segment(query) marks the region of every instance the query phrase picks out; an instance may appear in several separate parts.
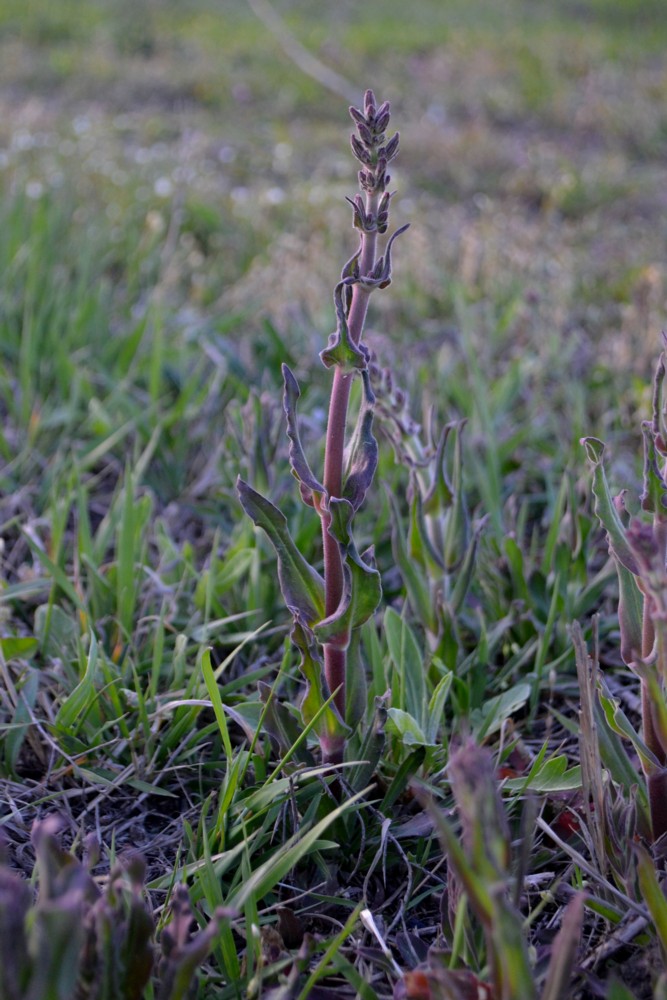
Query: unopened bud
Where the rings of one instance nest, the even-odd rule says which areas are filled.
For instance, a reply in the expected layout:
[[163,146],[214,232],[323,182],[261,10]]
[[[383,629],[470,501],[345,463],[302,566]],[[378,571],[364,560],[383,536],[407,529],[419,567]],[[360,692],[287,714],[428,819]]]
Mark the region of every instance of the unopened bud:
[[397,155],[399,145],[399,133],[397,132],[388,142],[384,150],[384,154],[388,163]]

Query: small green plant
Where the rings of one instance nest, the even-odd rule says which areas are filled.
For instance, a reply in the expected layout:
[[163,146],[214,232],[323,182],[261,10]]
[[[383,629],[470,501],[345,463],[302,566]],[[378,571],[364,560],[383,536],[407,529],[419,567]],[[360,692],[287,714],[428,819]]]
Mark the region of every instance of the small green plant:
[[[593,489],[596,513],[606,532],[608,546],[617,570],[619,586],[618,614],[620,631],[620,650],[623,661],[640,680],[643,736],[633,740],[646,778],[653,840],[657,841],[667,833],[667,700],[664,693],[667,680],[667,466],[667,409],[664,392],[666,372],[664,352],[658,364],[654,381],[652,420],[642,422],[644,452],[643,491],[639,499],[639,509],[634,508],[625,489],[616,498],[612,496],[603,466],[604,444],[591,436],[582,440],[593,469]],[[641,517],[640,512],[650,515],[650,520]]]
[[[3,863],[0,867],[0,996],[6,1000],[143,1000],[153,978],[152,996],[158,1000],[180,1000],[188,996],[198,966],[207,958],[225,914],[220,909],[205,928],[192,934],[193,915],[185,885],[176,886],[171,902],[171,916],[160,934],[161,953],[158,957],[154,947],[155,923],[144,894],[145,863],[136,855],[114,865],[102,892],[87,867],[59,846],[57,834],[60,824],[55,815],[35,824],[31,835],[37,858],[39,894],[34,902],[29,884]],[[91,844],[88,861],[93,865],[97,859],[97,850]]]
[[[291,369],[283,364],[284,404],[290,448],[290,463],[304,502],[315,509],[322,523],[324,575],[307,562],[289,534],[285,517],[273,504],[240,478],[237,485],[242,506],[257,526],[265,530],[276,550],[281,591],[294,620],[292,638],[301,653],[301,668],[308,686],[300,708],[305,723],[315,721],[325,763],[336,764],[342,762],[347,732],[355,712],[348,696],[355,686],[350,678],[361,671],[358,661],[358,631],[376,610],[381,598],[381,585],[372,550],[359,554],[352,535],[352,520],[365,498],[378,464],[378,446],[372,430],[375,398],[369,377],[369,352],[361,340],[371,292],[391,284],[391,244],[408,226],[404,226],[391,236],[382,255],[378,256],[378,237],[387,231],[390,200],[388,166],[398,152],[399,133],[385,139],[391,112],[387,101],[378,107],[372,90],[366,91],[363,110],[349,108],[358,132],[351,139],[353,153],[361,165],[359,179],[361,191],[352,201],[354,226],[360,231],[360,246],[344,267],[334,293],[337,327],[320,356],[326,368],[334,368],[321,481],[312,472],[300,439],[297,412],[300,389]],[[362,380],[362,395],[356,428],[348,443],[346,437],[349,400],[355,374]]]

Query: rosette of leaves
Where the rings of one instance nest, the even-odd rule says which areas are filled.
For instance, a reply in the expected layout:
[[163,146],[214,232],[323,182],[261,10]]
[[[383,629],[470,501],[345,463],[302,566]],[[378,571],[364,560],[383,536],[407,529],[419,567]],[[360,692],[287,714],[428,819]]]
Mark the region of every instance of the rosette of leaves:
[[[300,653],[306,688],[300,707],[304,724],[312,724],[319,738],[325,763],[341,763],[348,732],[360,719],[363,672],[358,657],[358,631],[376,610],[381,598],[380,580],[371,549],[360,554],[352,534],[353,519],[365,499],[377,468],[378,448],[373,432],[374,396],[368,371],[369,353],[361,339],[370,293],[391,283],[392,242],[407,226],[394,233],[378,257],[377,236],[387,231],[390,199],[388,166],[398,151],[398,134],[386,139],[390,110],[387,102],[377,106],[372,90],[365,92],[364,109],[349,109],[357,130],[351,141],[354,155],[360,163],[359,180],[361,193],[351,200],[354,224],[360,235],[360,246],[344,267],[334,293],[336,327],[320,357],[333,376],[325,449],[323,477],[318,478],[311,469],[300,437],[297,406],[301,391],[293,372],[283,364],[284,403],[292,473],[298,482],[302,501],[316,511],[322,523],[324,574],[308,563],[290,535],[285,517],[277,507],[240,478],[237,484],[241,505],[256,525],[265,531],[277,553],[279,582],[285,603],[293,618],[292,640]],[[361,403],[355,428],[348,442],[346,432],[350,388],[354,378],[361,379]]]
[[619,587],[618,613],[620,630],[621,658],[638,677],[641,691],[642,737],[633,739],[647,783],[653,837],[656,841],[667,832],[667,626],[667,407],[665,401],[665,353],[658,362],[654,383],[652,420],[642,422],[644,453],[643,489],[637,513],[633,517],[626,489],[616,496],[612,495],[603,465],[604,444],[593,436],[581,439],[593,468],[593,491],[596,513],[606,533],[607,544],[617,571]]

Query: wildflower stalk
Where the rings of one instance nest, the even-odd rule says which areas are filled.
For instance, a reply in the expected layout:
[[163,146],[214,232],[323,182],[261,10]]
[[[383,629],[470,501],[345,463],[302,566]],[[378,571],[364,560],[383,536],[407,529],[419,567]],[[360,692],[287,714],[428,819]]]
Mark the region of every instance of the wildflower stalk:
[[[290,537],[284,516],[266,499],[241,480],[237,483],[241,503],[256,525],[265,529],[278,554],[278,571],[283,595],[295,621],[291,637],[301,653],[301,670],[308,684],[300,709],[304,722],[316,719],[324,763],[337,764],[342,761],[350,716],[346,689],[353,633],[373,614],[382,596],[379,575],[374,566],[372,551],[359,555],[351,534],[351,521],[364,499],[377,467],[377,444],[372,432],[374,398],[368,369],[369,353],[361,341],[371,291],[391,284],[391,250],[394,239],[408,227],[397,230],[388,241],[383,255],[378,256],[378,236],[387,231],[391,195],[386,189],[390,178],[386,169],[398,151],[399,134],[385,140],[391,112],[387,101],[378,107],[372,91],[366,91],[363,109],[349,108],[357,130],[351,139],[352,151],[360,163],[359,180],[361,191],[351,201],[354,225],[360,232],[360,246],[344,267],[334,293],[337,325],[320,357],[325,367],[334,369],[326,436],[322,483],[311,472],[300,440],[296,408],[300,391],[293,373],[283,364],[284,399],[292,472],[299,481],[302,500],[317,511],[322,523],[324,577],[308,564]],[[352,379],[356,374],[362,379],[362,400],[354,434],[347,442],[347,419]],[[331,706],[323,707],[331,692],[334,696]]]
[[[341,497],[343,488],[345,433],[352,377],[339,366],[334,371],[326,435],[323,484],[329,497]],[[323,507],[320,514],[322,521],[326,615],[334,615],[343,595],[343,563],[338,542],[330,532],[331,516]],[[345,712],[346,651],[349,644],[349,636],[340,636],[341,645],[329,643],[324,646],[325,677],[330,691],[336,691],[335,704],[343,717]],[[353,287],[348,320],[348,328],[351,341],[356,347],[360,344],[371,292],[358,282]],[[377,243],[377,229],[369,231],[362,229],[359,259],[360,275],[368,276],[372,274],[375,263]],[[368,218],[376,219],[379,200],[378,192],[370,191],[366,193],[365,212]],[[334,759],[342,755],[342,747],[331,747],[328,752]]]

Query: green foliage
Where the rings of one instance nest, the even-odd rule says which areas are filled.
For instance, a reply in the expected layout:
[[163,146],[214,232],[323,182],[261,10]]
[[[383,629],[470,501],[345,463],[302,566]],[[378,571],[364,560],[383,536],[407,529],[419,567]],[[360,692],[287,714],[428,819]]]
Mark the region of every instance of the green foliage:
[[[3,870],[0,943],[15,942],[2,973],[23,970],[33,994],[73,995],[81,934],[96,926],[109,949],[86,952],[91,989],[119,996],[145,983],[152,908],[163,953],[143,993],[154,997],[188,989],[201,1000],[346,996],[411,998],[598,995],[664,997],[660,846],[651,847],[650,805],[665,800],[660,749],[667,731],[660,648],[643,656],[646,592],[662,600],[662,576],[639,562],[661,536],[663,429],[644,424],[646,482],[640,515],[627,493],[625,511],[608,485],[636,479],[635,413],[646,411],[647,356],[664,321],[664,81],[658,69],[667,23],[657,0],[540,4],[418,0],[407,21],[399,0],[323,6],[300,0],[280,13],[296,40],[350,81],[376,79],[404,122],[396,226],[411,221],[390,296],[371,298],[371,329],[357,342],[359,303],[389,280],[388,187],[371,212],[362,194],[351,201],[358,250],[347,262],[330,304],[331,261],[351,249],[342,199],[341,106],[295,65],[248,3],[7,3],[0,10],[0,78],[6,95],[0,132],[0,814],[12,864],[30,870],[30,821],[56,808],[76,838],[95,826],[117,852],[138,840],[150,866],[149,886],[111,857],[95,871],[96,903],[86,865],[54,862],[55,897]],[[323,482],[329,387],[337,372],[352,381],[339,486]],[[487,758],[473,768],[487,794],[474,817],[455,770],[471,736]],[[256,521],[278,545],[278,557],[243,512],[234,483],[239,472]],[[594,501],[588,500],[578,439],[586,433],[594,467]],[[379,240],[371,273],[361,275],[361,250],[375,226]],[[427,784],[438,801],[437,817],[414,798],[412,778]],[[340,563],[340,594],[325,602],[326,561]],[[593,501],[621,559],[616,568],[599,535]],[[345,764],[324,764],[321,751],[344,743]],[[635,675],[655,711],[643,727]],[[305,617],[290,626],[281,587]],[[441,818],[453,834],[449,861],[441,848]],[[192,938],[185,880],[200,929]],[[215,911],[232,901],[238,912],[218,923]],[[607,470],[592,433],[609,442]],[[333,369],[308,363],[320,350]]]

